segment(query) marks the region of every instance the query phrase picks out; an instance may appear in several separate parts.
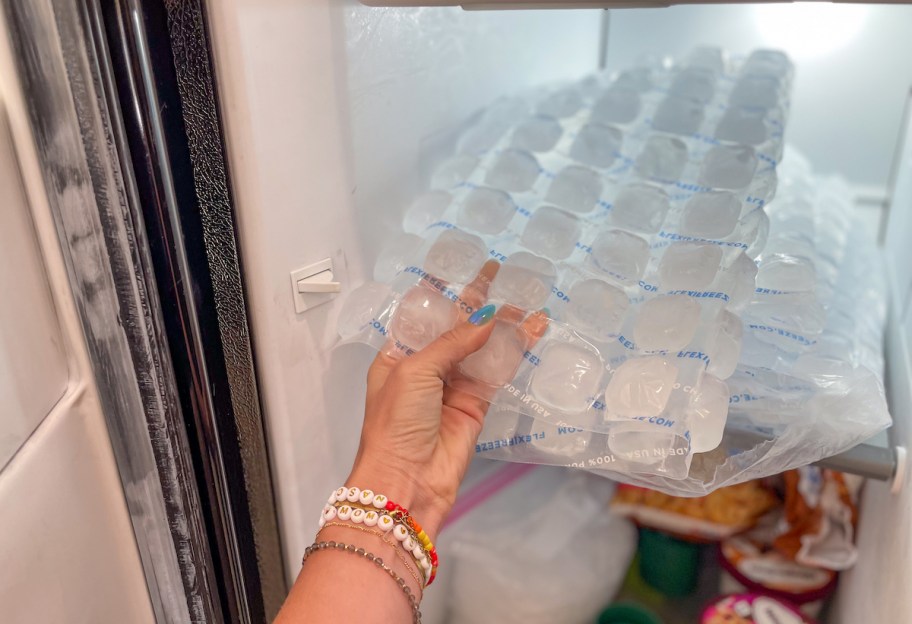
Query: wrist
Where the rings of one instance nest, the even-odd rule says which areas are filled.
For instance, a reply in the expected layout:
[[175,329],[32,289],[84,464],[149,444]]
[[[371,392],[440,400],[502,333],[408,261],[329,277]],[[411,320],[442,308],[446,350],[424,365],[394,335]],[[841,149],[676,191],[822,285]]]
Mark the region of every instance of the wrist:
[[436,539],[443,522],[453,503],[438,495],[425,484],[420,482],[416,476],[405,471],[386,466],[370,466],[357,462],[346,482],[346,487],[355,487],[372,490],[376,494],[382,494],[392,502],[408,510],[409,514],[417,521],[432,540]]
[[339,523],[332,522],[321,528],[316,537],[316,541],[334,541],[357,546],[378,557],[388,566],[407,584],[414,595],[420,600],[423,595],[424,585],[421,579],[421,571],[413,564],[409,564],[404,556],[396,552],[402,549],[396,542],[385,538],[380,534],[363,529],[357,525],[348,525],[340,526]]

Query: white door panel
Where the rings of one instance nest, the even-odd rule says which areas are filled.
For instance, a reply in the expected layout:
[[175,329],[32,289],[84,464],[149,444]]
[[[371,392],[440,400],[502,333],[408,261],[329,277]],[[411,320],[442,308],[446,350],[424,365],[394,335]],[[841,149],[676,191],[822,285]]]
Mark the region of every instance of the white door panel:
[[21,181],[10,135],[5,110],[0,102],[0,226],[0,468],[5,465],[65,392],[68,374],[60,330]]

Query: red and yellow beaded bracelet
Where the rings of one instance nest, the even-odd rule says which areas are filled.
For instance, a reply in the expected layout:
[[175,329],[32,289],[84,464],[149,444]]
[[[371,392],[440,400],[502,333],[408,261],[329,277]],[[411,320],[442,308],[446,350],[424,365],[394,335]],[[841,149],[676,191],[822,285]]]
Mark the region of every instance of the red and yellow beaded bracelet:
[[[361,490],[356,487],[340,487],[330,495],[328,504],[320,518],[320,526],[342,513],[341,507],[348,507],[365,510],[387,516],[395,525],[385,527],[386,531],[401,526],[401,531],[393,530],[394,536],[412,556],[427,576],[426,586],[430,585],[436,577],[438,566],[438,557],[436,548],[422,527],[409,513],[407,509],[389,500],[386,496],[374,493],[370,490]],[[363,517],[353,518],[350,511],[342,519],[360,523],[365,521]],[[407,547],[409,538],[418,543],[419,549]]]

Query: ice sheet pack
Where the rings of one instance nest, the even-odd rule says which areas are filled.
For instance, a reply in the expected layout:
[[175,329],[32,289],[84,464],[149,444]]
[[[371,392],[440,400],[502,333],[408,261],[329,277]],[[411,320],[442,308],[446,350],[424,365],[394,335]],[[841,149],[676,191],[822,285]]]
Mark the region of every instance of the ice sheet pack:
[[[851,290],[852,278],[842,273],[852,218],[844,187],[833,182],[825,199],[819,196],[808,163],[796,165],[781,212],[772,210],[782,156],[793,66],[783,53],[764,49],[734,60],[714,48],[699,48],[678,63],[644,65],[494,102],[462,133],[453,156],[435,171],[428,190],[405,211],[402,231],[378,257],[374,279],[349,295],[340,314],[338,330],[344,340],[361,340],[402,358],[420,350],[484,303],[499,307],[490,341],[462,363],[447,382],[492,402],[477,453],[502,459],[575,466],[673,490],[699,493],[715,486],[719,478],[691,472],[713,452],[723,464],[731,455],[720,451],[727,427],[762,446],[784,433],[775,426],[784,416],[735,420],[731,415],[748,403],[794,407],[799,397],[821,398],[814,379],[788,393],[780,377],[819,351],[862,366],[876,364],[878,355],[865,350],[882,329],[882,317],[867,318],[871,333],[854,350],[828,334],[826,306],[852,308],[837,283]],[[855,321],[853,308],[840,318]]]

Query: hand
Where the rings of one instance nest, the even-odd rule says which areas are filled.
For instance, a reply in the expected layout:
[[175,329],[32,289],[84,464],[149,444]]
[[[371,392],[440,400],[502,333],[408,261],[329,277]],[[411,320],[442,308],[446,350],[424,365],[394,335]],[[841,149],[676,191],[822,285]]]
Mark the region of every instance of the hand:
[[[492,306],[476,310],[486,300],[488,287],[500,265],[493,261],[486,264],[475,280],[461,292],[461,299],[474,314],[467,319],[465,314],[456,326],[419,352],[400,360],[381,351],[368,372],[365,416],[359,451],[347,485],[373,489],[408,509],[433,540],[454,502],[459,485],[466,471],[489,404],[478,383],[469,384],[472,394],[445,384],[444,380],[458,375],[456,365],[485,344],[494,328]],[[547,325],[547,315],[536,312],[523,322],[523,311],[505,305],[497,313],[497,320],[511,323],[527,335],[530,344],[540,337]],[[503,366],[519,366],[522,352],[515,354],[514,361],[505,361]]]

